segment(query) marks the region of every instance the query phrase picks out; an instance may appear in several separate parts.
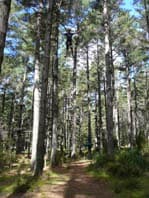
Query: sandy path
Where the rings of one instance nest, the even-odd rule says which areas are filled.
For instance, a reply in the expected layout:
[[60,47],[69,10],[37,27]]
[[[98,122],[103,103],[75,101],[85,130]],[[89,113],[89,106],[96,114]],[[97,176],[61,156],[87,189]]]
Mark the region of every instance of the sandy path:
[[93,178],[87,174],[85,169],[88,165],[90,161],[78,161],[71,163],[67,168],[61,167],[63,168],[57,168],[53,170],[60,175],[55,184],[46,184],[35,190],[37,191],[33,192],[29,192],[25,194],[24,194],[9,196],[9,198],[114,198],[113,194],[110,190],[107,183],[103,181],[98,180],[94,178]]

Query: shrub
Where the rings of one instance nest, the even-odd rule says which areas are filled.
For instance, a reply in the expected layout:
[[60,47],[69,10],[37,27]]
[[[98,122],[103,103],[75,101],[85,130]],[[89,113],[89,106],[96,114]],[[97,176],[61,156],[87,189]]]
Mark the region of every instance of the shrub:
[[128,150],[124,150],[118,153],[115,158],[116,164],[118,163],[119,166],[118,169],[117,175],[120,176],[139,176],[145,169],[146,164],[144,159],[142,155],[138,150],[134,149],[130,149]]
[[143,150],[145,143],[146,145],[146,140],[145,135],[143,131],[140,131],[138,135],[136,137],[136,145],[139,151],[140,149],[140,151]]
[[106,167],[106,170],[113,175],[122,175],[123,173],[126,174],[124,173],[125,171],[125,170],[122,166],[121,168],[121,164],[115,161],[114,162],[108,163]]
[[120,193],[125,190],[131,190],[140,189],[141,187],[139,181],[133,178],[130,178],[126,180],[120,180],[119,182],[119,180],[114,183],[114,192],[116,193]]
[[128,149],[126,150],[122,150],[115,153],[114,157],[109,157],[108,155],[104,154],[99,154],[95,156],[95,161],[93,165],[94,168],[104,168],[110,173],[116,176],[122,177],[135,176],[140,176],[145,170],[147,166],[146,160],[145,159],[141,153],[141,152],[136,149]]
[[94,167],[97,168],[104,168],[107,164],[108,162],[112,160],[108,155],[104,154],[96,154],[94,157]]
[[1,146],[0,144],[0,171],[1,171],[6,167],[10,167],[12,163],[16,161],[16,157],[15,153],[12,152],[12,151],[4,149],[2,144]]

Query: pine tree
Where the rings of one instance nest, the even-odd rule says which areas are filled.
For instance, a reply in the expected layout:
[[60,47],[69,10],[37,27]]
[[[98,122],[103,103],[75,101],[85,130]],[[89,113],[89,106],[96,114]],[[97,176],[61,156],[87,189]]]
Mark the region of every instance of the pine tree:
[[52,21],[51,23],[52,15],[52,10],[55,2],[52,0],[53,1],[49,1],[47,12],[46,23],[46,27],[44,37],[44,54],[42,67],[41,72],[41,92],[39,110],[39,118],[38,133],[34,134],[32,135],[37,137],[35,142],[33,143],[36,145],[35,152],[34,150],[35,156],[34,161],[32,161],[32,168],[35,176],[36,175],[37,176],[42,174],[43,169],[44,165],[44,158],[46,150],[45,144],[46,136],[46,128],[47,102],[47,96],[48,80],[50,61],[50,54],[49,54],[51,46],[51,33]]
[[9,11],[10,13],[11,0],[4,0],[0,1],[0,39],[1,37],[0,42],[0,74],[1,72],[1,67],[3,60],[3,56],[5,44],[7,29],[8,25]]
[[51,166],[56,166],[57,164],[56,155],[57,157],[58,143],[58,132],[59,114],[59,110],[58,105],[59,107],[58,90],[58,49],[59,45],[58,41],[59,31],[58,29],[59,25],[59,20],[58,22],[59,16],[59,12],[56,7],[55,10],[56,8],[55,14],[56,12],[55,16],[56,22],[54,30],[55,38],[55,43],[56,41],[54,48],[55,48],[54,50],[55,54],[53,54],[53,58],[52,73],[52,81],[53,79],[52,88],[52,117],[53,121],[52,136],[52,142],[51,147],[52,145],[51,152]]
[[113,89],[113,66],[111,54],[111,50],[110,39],[111,39],[110,34],[110,17],[109,19],[110,14],[110,10],[109,9],[110,3],[108,0],[104,0],[103,11],[104,20],[105,38],[105,57],[106,75],[106,118],[107,136],[107,141],[108,139],[107,145],[108,153],[111,154],[112,154],[114,150],[113,137],[113,126],[114,128],[113,121],[113,102],[114,98]]

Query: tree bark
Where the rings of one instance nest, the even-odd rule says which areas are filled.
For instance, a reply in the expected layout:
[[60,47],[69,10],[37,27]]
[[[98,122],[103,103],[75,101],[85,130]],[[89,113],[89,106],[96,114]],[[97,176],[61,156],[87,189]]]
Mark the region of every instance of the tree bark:
[[136,79],[134,76],[134,83],[133,81],[134,89],[134,127],[133,125],[135,140],[138,135],[138,102],[137,104],[138,99],[137,88]]
[[130,69],[128,64],[127,66],[127,75],[126,73],[127,77],[127,96],[128,112],[128,134],[129,138],[130,146],[133,147],[134,142],[133,138],[134,139],[133,129],[133,125],[132,110],[132,105],[131,90],[131,84],[130,73]]
[[35,169],[37,161],[37,147],[38,135],[39,127],[40,109],[40,89],[40,69],[41,65],[40,54],[40,49],[41,31],[41,21],[42,15],[41,17],[42,7],[42,3],[40,3],[40,6],[39,11],[37,14],[37,19],[36,24],[37,28],[36,33],[35,53],[35,65],[34,78],[34,82],[33,99],[33,124],[32,141],[32,148],[31,163],[31,167],[34,172],[35,170]]
[[109,10],[109,0],[104,0],[103,14],[104,18],[105,39],[105,56],[106,74],[106,119],[107,137],[107,148],[108,154],[112,155],[114,151],[113,136],[113,126],[114,128],[113,119],[113,100],[114,96],[113,91],[113,70],[112,66],[113,66],[111,58],[110,41],[110,27]]
[[131,147],[133,147],[134,143],[134,138],[133,123],[133,117],[132,110],[133,112],[132,105],[132,99],[131,94],[132,96],[131,85],[130,69],[130,67],[129,58],[127,52],[126,54],[126,50],[124,50],[123,53],[125,59],[126,69],[127,86],[127,97],[128,113],[128,135],[130,146]]
[[90,78],[89,63],[89,48],[87,45],[86,52],[86,56],[87,54],[86,61],[87,61],[86,64],[86,70],[87,86],[87,97],[88,103],[87,101],[88,116],[88,143],[87,141],[88,147],[88,158],[91,158],[91,152],[92,144],[92,140],[91,125],[91,113],[90,98]]
[[24,58],[25,69],[23,78],[22,83],[21,91],[20,96],[19,110],[18,125],[17,136],[16,149],[16,153],[19,154],[23,151],[24,141],[23,136],[22,132],[23,133],[22,129],[23,121],[23,115],[24,99],[25,95],[24,90],[25,92],[25,87],[27,75],[27,66],[26,66],[28,59],[27,61],[24,57],[23,60]]
[[145,136],[148,142],[149,145],[149,121],[148,123],[149,117],[149,72],[147,71],[146,70],[145,77],[146,90],[145,103],[145,127],[143,128],[147,129],[145,131]]
[[149,40],[149,9],[148,11],[149,7],[149,6],[146,0],[144,0],[145,16],[146,18],[147,32],[148,36],[147,37]]
[[[49,0],[48,3],[47,13],[46,24],[45,36],[44,45],[44,53],[43,62],[41,70],[41,75],[39,75],[40,55],[40,47],[41,27],[41,21],[42,17],[40,15],[37,19],[37,40],[38,40],[36,44],[36,60],[35,65],[36,75],[35,84],[36,88],[34,93],[39,98],[35,98],[35,95],[34,97],[36,101],[34,103],[35,110],[34,111],[34,122],[32,144],[33,142],[32,153],[32,158],[31,160],[32,168],[34,176],[38,176],[42,174],[43,169],[44,165],[44,158],[46,147],[46,140],[45,142],[46,136],[46,118],[47,110],[46,112],[47,104],[47,96],[48,80],[49,70],[50,58],[51,34],[51,30],[52,20],[51,22],[52,16],[52,11],[53,5],[55,1],[53,0]],[[42,0],[40,3],[39,13],[41,14],[43,7]],[[41,81],[41,88],[39,91],[39,81]],[[37,106],[35,108],[35,105],[39,105]]]
[[120,147],[120,130],[119,115],[119,107],[118,98],[119,100],[118,91],[118,87],[119,86],[115,87],[115,99],[113,112],[114,122],[115,135],[116,141],[118,148]]
[[3,90],[2,99],[1,112],[1,116],[2,116],[5,110],[5,106],[6,92],[6,87],[4,86]]
[[98,114],[97,118],[98,122],[97,137],[97,141],[98,149],[100,152],[103,147],[102,140],[103,127],[102,118],[102,111],[101,96],[101,69],[99,63],[99,47],[97,42],[97,69],[98,85],[97,89],[98,95],[98,103],[97,107],[98,106],[97,110]]
[[[57,165],[56,159],[57,145],[58,128],[58,122],[59,118],[58,113],[58,33],[59,35],[58,26],[58,22],[57,20],[55,31],[57,32],[55,33],[56,39],[56,46],[54,58],[54,62],[52,70],[53,85],[52,90],[53,90],[52,99],[52,107],[53,123],[52,138],[52,142],[51,159],[51,165],[52,167]],[[58,19],[59,14],[57,12],[57,14],[56,18]]]
[[34,175],[36,175],[37,176],[42,174],[44,165],[44,159],[46,148],[46,133],[47,129],[46,124],[47,106],[47,96],[48,80],[49,72],[50,60],[50,56],[51,38],[52,15],[52,11],[53,5],[55,1],[53,0],[49,0],[48,3],[48,10],[46,21],[45,39],[44,43],[45,45],[44,50],[44,54],[41,77],[41,95],[40,102],[39,127],[37,143],[37,150],[36,161],[36,165],[34,168]]
[[11,103],[9,116],[8,125],[8,136],[11,140],[12,136],[12,123],[14,115],[14,107],[15,97],[15,93],[12,93]]
[[77,70],[77,43],[75,43],[74,53],[73,62],[73,83],[72,81],[73,85],[73,94],[72,92],[73,100],[73,124],[72,139],[72,146],[71,153],[71,157],[74,158],[76,157],[76,138],[77,126],[76,122],[77,118],[76,109],[76,86]]
[[3,61],[4,51],[6,36],[8,24],[9,13],[10,13],[11,0],[1,0],[0,3],[0,74],[1,72],[1,66]]
[[96,150],[99,151],[100,151],[100,147],[101,143],[100,141],[101,139],[98,133],[99,129],[98,122],[98,104],[97,99],[98,101],[97,97],[97,93],[95,89],[95,128],[96,142]]

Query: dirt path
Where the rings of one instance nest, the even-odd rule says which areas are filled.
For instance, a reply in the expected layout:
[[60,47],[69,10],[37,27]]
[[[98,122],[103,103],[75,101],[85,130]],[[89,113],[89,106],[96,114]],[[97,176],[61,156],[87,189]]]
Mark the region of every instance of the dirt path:
[[110,190],[107,183],[103,181],[97,180],[93,178],[87,174],[85,169],[89,163],[89,161],[79,161],[71,163],[67,168],[58,168],[53,170],[61,176],[57,178],[55,178],[55,185],[54,183],[50,184],[50,183],[44,185],[40,187],[34,192],[27,193],[23,195],[11,196],[11,198],[13,197],[17,198],[113,198],[114,196]]

